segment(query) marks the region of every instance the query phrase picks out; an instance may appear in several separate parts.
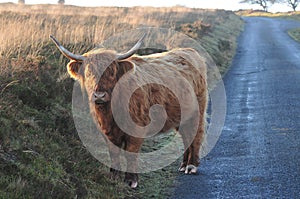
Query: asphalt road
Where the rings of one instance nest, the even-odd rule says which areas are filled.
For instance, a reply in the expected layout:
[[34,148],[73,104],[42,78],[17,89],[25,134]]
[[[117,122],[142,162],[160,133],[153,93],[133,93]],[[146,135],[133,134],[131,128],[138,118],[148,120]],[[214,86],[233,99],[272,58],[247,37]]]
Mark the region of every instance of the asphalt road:
[[199,168],[199,175],[192,176],[186,175],[181,175],[172,198],[200,199],[219,198],[300,198],[300,45],[289,37],[287,33],[288,28],[300,27],[299,22],[280,19],[258,18],[245,18],[245,30],[240,36],[238,49],[231,68],[224,78],[227,100],[227,112],[225,124],[219,140],[214,149],[203,159]]

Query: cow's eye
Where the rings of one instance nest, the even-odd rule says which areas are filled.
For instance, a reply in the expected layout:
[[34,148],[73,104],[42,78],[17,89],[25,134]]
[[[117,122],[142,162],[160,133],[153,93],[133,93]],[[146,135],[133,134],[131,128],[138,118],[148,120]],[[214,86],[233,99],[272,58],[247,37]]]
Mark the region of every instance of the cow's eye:
[[110,76],[113,77],[114,77],[114,71],[110,71]]

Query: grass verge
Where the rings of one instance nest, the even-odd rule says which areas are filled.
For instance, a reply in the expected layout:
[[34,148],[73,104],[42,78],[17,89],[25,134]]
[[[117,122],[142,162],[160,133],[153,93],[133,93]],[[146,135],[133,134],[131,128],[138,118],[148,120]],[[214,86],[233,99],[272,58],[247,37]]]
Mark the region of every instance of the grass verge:
[[288,33],[292,38],[298,42],[300,42],[300,28],[295,28],[297,29],[292,29],[288,31]]

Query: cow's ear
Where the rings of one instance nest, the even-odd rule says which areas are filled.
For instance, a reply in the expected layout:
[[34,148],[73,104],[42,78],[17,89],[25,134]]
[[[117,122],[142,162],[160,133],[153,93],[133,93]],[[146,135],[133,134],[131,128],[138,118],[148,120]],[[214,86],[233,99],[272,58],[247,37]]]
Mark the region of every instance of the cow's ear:
[[82,62],[79,62],[75,60],[71,60],[67,65],[67,69],[69,74],[72,78],[76,80],[80,80],[82,79],[82,75],[79,72],[82,65]]
[[130,71],[133,71],[134,73],[135,68],[135,64],[130,61],[126,60],[122,60],[124,61],[118,61],[118,68],[117,77],[119,78],[126,73]]

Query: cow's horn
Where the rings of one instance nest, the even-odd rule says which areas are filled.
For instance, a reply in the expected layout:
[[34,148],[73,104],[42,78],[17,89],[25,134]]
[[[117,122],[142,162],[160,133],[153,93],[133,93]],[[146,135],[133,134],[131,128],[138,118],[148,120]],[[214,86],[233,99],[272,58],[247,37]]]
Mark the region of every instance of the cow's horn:
[[146,34],[144,34],[134,46],[127,52],[123,54],[118,54],[117,57],[118,60],[122,60],[130,57],[141,47],[144,37],[145,39]]
[[50,35],[50,37],[57,47],[62,53],[64,55],[71,60],[74,60],[82,62],[83,61],[87,58],[81,55],[77,55],[72,53],[66,49],[58,42],[54,36]]

